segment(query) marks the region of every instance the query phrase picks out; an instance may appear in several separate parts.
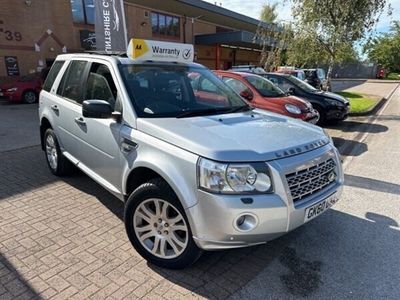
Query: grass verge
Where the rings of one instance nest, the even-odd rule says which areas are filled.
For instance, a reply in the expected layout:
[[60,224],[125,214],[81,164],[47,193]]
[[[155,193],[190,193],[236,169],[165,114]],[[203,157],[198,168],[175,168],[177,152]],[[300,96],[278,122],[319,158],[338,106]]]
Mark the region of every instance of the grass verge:
[[352,92],[337,92],[337,94],[339,94],[349,99],[350,103],[350,113],[358,113],[356,114],[368,112],[370,110],[378,103],[380,99],[376,97]]
[[400,80],[400,74],[398,73],[392,72],[388,74],[386,79],[393,80]]

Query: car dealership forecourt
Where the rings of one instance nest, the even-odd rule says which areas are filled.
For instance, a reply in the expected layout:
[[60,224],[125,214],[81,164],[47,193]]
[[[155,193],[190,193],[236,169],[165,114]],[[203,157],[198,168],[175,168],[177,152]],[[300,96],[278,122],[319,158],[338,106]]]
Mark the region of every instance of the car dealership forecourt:
[[[340,199],[343,183],[343,174],[339,154],[329,136],[319,127],[300,121],[251,107],[208,69],[193,62],[193,49],[191,45],[132,39],[128,48],[128,55],[68,54],[58,56],[40,94],[39,112],[41,125],[42,146],[51,172],[60,177],[77,167],[125,203],[124,221],[129,239],[137,251],[151,263],[168,268],[183,268],[195,262],[204,250],[239,248],[266,242],[300,226],[321,214]],[[208,89],[192,87],[193,77],[206,82]]]

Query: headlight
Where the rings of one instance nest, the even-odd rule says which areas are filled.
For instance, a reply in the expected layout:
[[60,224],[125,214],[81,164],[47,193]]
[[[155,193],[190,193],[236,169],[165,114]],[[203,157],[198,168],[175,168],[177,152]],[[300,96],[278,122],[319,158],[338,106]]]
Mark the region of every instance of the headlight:
[[289,112],[293,114],[301,114],[301,109],[298,107],[294,105],[290,104],[285,104],[285,109]]
[[16,87],[11,88],[7,89],[7,92],[12,92],[17,91],[18,88]]
[[329,102],[330,104],[334,106],[340,106],[338,107],[343,106],[345,105],[340,101],[326,98],[325,100]]
[[222,193],[265,193],[272,192],[272,183],[269,175],[268,166],[264,163],[239,164],[233,163],[231,164],[215,162],[207,159],[201,158],[198,163],[199,187],[211,192]]
[[329,139],[330,143],[333,143],[333,140],[326,129],[323,129],[323,131],[326,137]]

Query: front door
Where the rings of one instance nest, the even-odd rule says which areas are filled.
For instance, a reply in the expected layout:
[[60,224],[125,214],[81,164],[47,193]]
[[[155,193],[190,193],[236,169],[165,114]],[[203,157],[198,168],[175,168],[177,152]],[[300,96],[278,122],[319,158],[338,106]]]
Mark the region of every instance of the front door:
[[[116,193],[120,193],[122,189],[121,177],[120,134],[121,124],[114,119],[102,119],[84,118],[82,114],[82,102],[85,100],[104,100],[110,103],[113,109],[121,109],[116,105],[118,94],[117,88],[109,67],[105,64],[90,62],[87,66],[83,76],[77,77],[72,73],[67,76],[63,85],[63,96],[67,98],[74,98],[74,103],[69,104],[67,125],[68,123],[68,141],[65,149],[78,161],[78,166],[90,176],[110,190]],[[75,80],[79,80],[80,91],[72,93],[75,90],[74,85]]]

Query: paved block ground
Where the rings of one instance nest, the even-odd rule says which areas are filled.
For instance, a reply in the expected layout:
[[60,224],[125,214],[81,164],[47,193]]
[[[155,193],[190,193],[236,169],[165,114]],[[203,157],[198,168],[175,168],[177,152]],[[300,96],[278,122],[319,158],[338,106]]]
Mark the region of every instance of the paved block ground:
[[123,299],[127,298],[170,299],[181,299],[189,297],[226,298],[248,283],[260,271],[267,266],[280,249],[283,242],[277,240],[272,251],[266,246],[262,246],[232,251],[208,253],[194,266],[184,271],[166,271],[148,265],[133,249],[126,235],[122,220],[123,204],[81,172],[67,178],[59,179],[51,175],[47,168],[43,152],[36,146],[19,150],[1,153],[0,180],[0,299],[28,299],[32,298],[77,299]]

